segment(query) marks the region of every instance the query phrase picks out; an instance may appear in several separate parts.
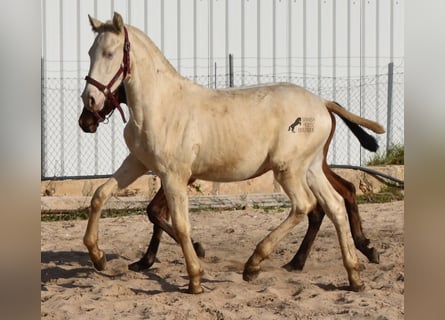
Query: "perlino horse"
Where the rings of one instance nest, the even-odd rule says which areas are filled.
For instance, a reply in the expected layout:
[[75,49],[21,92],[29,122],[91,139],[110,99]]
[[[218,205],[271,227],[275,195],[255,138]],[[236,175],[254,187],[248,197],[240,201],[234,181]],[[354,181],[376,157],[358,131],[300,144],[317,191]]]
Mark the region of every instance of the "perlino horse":
[[[118,188],[124,188],[150,169],[160,177],[171,217],[173,232],[183,251],[189,278],[189,293],[202,293],[201,280],[202,269],[190,238],[190,226],[188,212],[187,184],[192,179],[199,179],[224,182],[246,180],[272,170],[276,179],[290,198],[292,206],[288,218],[259,243],[245,265],[243,276],[244,280],[252,280],[258,276],[261,261],[268,257],[278,242],[318,204],[334,223],[339,240],[344,264],[352,291],[361,290],[364,286],[360,276],[360,268],[349,227],[344,201],[329,182],[323,170],[323,148],[330,135],[332,123],[330,111],[352,122],[363,126],[377,133],[383,133],[384,129],[377,123],[357,116],[335,104],[292,84],[274,84],[241,89],[221,90],[208,89],[180,76],[146,35],[136,28],[124,24],[121,16],[115,12],[112,22],[103,23],[90,17],[90,22],[97,36],[89,52],[91,63],[86,85],[82,95],[85,106],[93,113],[98,113],[102,110],[106,97],[123,81],[126,89],[130,118],[124,130],[124,137],[130,153],[121,166],[107,182],[97,189],[91,202],[91,210],[84,241],[95,267],[100,270],[105,268],[106,261],[104,252],[98,248],[98,225],[102,206]],[[288,125],[298,117],[312,119],[311,129],[297,134],[288,132]]]
[[[332,116],[332,126],[329,138],[325,144],[324,149],[324,154],[323,169],[326,176],[329,181],[334,188],[344,199],[351,231],[355,246],[359,250],[373,263],[379,263],[379,253],[374,247],[369,248],[370,240],[366,238],[363,232],[356,197],[356,190],[353,184],[334,173],[329,167],[326,160],[330,142],[335,131],[336,124],[335,117]],[[175,236],[169,223],[170,215],[162,186],[147,207],[147,214],[149,219],[153,224],[153,233],[145,254],[141,259],[129,265],[129,269],[135,271],[141,271],[149,268],[154,264],[163,231],[169,233],[175,240]],[[290,262],[283,267],[289,271],[303,269],[311,248],[325,215],[323,210],[319,204],[317,207],[308,214],[308,228],[303,240],[297,252]],[[102,120],[110,117],[116,107],[112,100],[116,100],[119,103],[127,103],[124,84],[121,83],[117,89],[113,92],[115,99],[107,99],[103,108],[97,115],[84,107],[79,119],[79,124],[83,131],[91,133],[96,132],[97,128]],[[377,151],[378,147],[376,140],[357,125],[343,119],[359,140],[360,144],[366,149],[373,152]],[[205,251],[201,244],[192,240],[193,244],[198,257],[205,257]]]

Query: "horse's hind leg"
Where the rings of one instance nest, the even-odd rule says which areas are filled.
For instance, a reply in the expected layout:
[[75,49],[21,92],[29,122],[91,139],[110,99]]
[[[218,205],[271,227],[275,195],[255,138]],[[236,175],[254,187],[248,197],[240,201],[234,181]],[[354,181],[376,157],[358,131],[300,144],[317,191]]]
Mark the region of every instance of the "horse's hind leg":
[[318,204],[317,207],[308,214],[308,228],[305,235],[303,240],[297,252],[290,262],[289,262],[282,267],[289,271],[296,270],[303,270],[306,261],[308,256],[317,234],[319,230],[325,214],[322,208]]
[[316,204],[316,199],[307,185],[304,178],[305,174],[300,167],[294,171],[289,169],[284,171],[276,172],[275,175],[276,180],[279,182],[291,200],[292,206],[291,210],[287,218],[265,238],[259,243],[251,256],[246,263],[244,269],[243,276],[243,280],[250,281],[254,279],[258,276],[260,269],[260,263],[269,256],[280,240],[294,227],[300,222],[307,213],[311,211]]
[[129,269],[134,271],[138,271],[147,269],[151,267],[155,261],[156,257],[163,231],[165,228],[168,230],[171,226],[166,227],[165,224],[168,224],[169,214],[168,209],[163,191],[162,186],[155,196],[149,204],[146,209],[149,220],[153,223],[153,233],[146,252],[140,260],[129,265]]
[[[355,246],[359,250],[367,257],[370,262],[375,263],[379,263],[379,252],[374,248],[369,248],[370,241],[364,235],[362,228],[358,207],[356,200],[356,195],[355,188],[353,184],[334,173],[326,164],[323,168],[326,175],[329,181],[336,191],[343,197],[347,212],[351,231]],[[308,216],[309,224],[306,234],[297,252],[290,262],[283,266],[287,271],[298,270],[303,270],[306,261],[325,214],[322,208],[318,204],[316,208]]]
[[348,218],[343,198],[338,194],[330,183],[317,163],[314,163],[308,174],[308,182],[310,187],[324,211],[332,221],[336,229],[342,253],[343,263],[347,271],[351,290],[356,291],[361,291],[364,287],[363,283],[360,277],[360,264],[355,252],[355,248],[348,221]]
[[329,168],[331,174],[326,176],[337,192],[343,197],[348,215],[350,227],[356,248],[362,252],[368,259],[371,263],[379,263],[379,253],[374,247],[369,248],[370,240],[366,238],[363,232],[362,226],[357,203],[356,200],[356,191],[354,185],[350,182],[342,178],[336,174]]
[[[149,220],[153,223],[153,233],[146,252],[140,260],[129,265],[129,269],[135,271],[139,271],[147,269],[151,267],[155,261],[163,231],[165,231],[178,243],[172,227],[169,222],[170,216],[166,199],[162,186],[149,204],[146,209]],[[192,238],[193,245],[198,257],[205,257],[205,250],[199,242],[194,242]]]

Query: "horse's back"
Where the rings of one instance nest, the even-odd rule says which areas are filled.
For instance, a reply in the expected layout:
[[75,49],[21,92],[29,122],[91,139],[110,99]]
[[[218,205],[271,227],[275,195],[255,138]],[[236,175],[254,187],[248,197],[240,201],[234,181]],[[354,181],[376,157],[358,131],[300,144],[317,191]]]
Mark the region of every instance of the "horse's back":
[[[299,161],[306,158],[308,154],[323,145],[329,135],[331,122],[323,100],[304,89],[295,85],[287,84],[272,84],[274,85],[257,86],[239,89],[215,90],[206,91],[206,97],[200,97],[201,109],[193,117],[193,129],[199,137],[195,150],[199,150],[194,161],[194,171],[197,178],[204,179],[207,175],[209,180],[218,180],[231,181],[241,179],[246,179],[256,176],[276,167],[278,163]],[[289,125],[295,122],[296,118],[301,118],[301,123],[294,132],[289,131]]]

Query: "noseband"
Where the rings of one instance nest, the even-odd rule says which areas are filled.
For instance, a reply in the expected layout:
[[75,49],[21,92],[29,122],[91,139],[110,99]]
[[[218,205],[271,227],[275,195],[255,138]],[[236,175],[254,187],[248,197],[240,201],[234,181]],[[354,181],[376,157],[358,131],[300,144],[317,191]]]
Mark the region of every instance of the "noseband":
[[[126,122],[125,116],[123,111],[120,105],[118,100],[111,90],[112,87],[123,73],[123,81],[130,72],[130,44],[126,27],[123,27],[125,37],[123,49],[123,60],[119,69],[114,76],[107,85],[104,85],[98,81],[94,79],[88,75],[85,78],[86,82],[94,86],[100,90],[105,96],[112,103],[113,107],[118,109],[120,113],[124,123]],[[94,114],[99,122],[103,122],[105,119],[101,116],[100,116],[99,112],[95,111]]]

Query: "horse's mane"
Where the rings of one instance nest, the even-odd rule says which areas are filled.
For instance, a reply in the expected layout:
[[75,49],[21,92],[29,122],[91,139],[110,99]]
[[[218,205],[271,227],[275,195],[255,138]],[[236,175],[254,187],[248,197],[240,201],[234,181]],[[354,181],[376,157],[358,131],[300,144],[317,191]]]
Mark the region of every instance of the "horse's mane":
[[137,28],[127,24],[127,28],[131,28],[131,29],[136,36],[141,40],[145,41],[145,44],[150,48],[149,53],[150,54],[158,59],[171,71],[178,74],[179,75],[176,70],[170,62],[165,56],[155,43],[154,43],[150,37],[141,30]]

